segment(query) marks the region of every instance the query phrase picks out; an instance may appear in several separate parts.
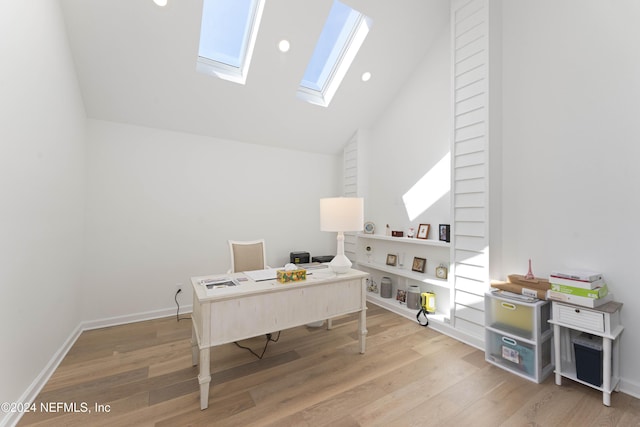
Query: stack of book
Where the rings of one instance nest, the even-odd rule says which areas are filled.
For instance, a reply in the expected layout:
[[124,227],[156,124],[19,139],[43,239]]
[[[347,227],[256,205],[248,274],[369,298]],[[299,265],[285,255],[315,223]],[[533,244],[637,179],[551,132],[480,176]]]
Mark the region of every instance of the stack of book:
[[566,302],[591,308],[598,307],[608,302],[613,300],[613,295],[609,293],[607,285],[601,273],[585,271],[556,271],[551,273],[549,280],[551,288],[548,292],[548,298],[554,300]]

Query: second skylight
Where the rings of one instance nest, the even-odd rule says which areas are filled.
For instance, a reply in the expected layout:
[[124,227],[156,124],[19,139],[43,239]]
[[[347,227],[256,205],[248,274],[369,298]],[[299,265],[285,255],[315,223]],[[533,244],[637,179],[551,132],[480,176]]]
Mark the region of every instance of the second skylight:
[[373,21],[366,16],[338,1],[334,0],[330,12],[298,90],[298,97],[312,103],[324,106],[328,106],[365,39]]

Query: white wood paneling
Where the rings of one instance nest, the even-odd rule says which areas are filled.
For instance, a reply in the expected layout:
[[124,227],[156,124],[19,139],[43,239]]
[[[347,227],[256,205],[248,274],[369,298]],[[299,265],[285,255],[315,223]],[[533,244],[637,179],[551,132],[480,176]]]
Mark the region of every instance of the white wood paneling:
[[455,213],[454,219],[457,221],[485,221],[486,217],[486,209],[479,207],[473,208],[475,207],[464,208],[460,207]]
[[452,2],[451,17],[452,45],[452,70],[454,78],[452,91],[453,105],[452,140],[452,245],[453,305],[454,309],[453,320],[455,328],[480,340],[484,339],[484,315],[483,296],[489,282],[488,219],[488,100],[489,64],[488,43],[489,39],[488,12],[489,0],[460,0]]
[[469,307],[477,311],[484,312],[484,295],[477,295],[472,293],[468,293],[463,291],[459,291],[457,297],[457,303],[466,307]]
[[[359,197],[359,151],[358,136],[356,133],[343,150],[343,187],[342,192],[345,197]],[[356,259],[356,233],[345,233],[344,250],[346,256],[354,263]]]

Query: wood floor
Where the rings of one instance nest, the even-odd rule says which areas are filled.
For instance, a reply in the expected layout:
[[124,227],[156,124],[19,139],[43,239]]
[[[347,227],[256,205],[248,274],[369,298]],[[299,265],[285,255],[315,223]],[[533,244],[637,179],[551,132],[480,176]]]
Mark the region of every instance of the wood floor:
[[[602,426],[640,426],[640,401],[622,393],[613,393],[611,407],[602,406],[600,392],[565,379],[562,387],[555,386],[552,375],[542,384],[534,384],[486,363],[481,351],[369,303],[367,318],[368,333],[366,355],[358,354],[355,315],[334,319],[334,329],[300,327],[283,331],[278,342],[271,342],[262,361],[231,343],[212,350],[212,384],[208,410],[200,411],[197,369],[191,365],[190,337],[191,324],[189,319],[178,321],[174,317],[84,332],[79,338],[38,397],[35,405],[43,403],[59,412],[38,411],[25,414],[18,425],[73,426],[176,426],[199,425],[230,426]],[[263,350],[265,336],[241,342],[259,353]]]

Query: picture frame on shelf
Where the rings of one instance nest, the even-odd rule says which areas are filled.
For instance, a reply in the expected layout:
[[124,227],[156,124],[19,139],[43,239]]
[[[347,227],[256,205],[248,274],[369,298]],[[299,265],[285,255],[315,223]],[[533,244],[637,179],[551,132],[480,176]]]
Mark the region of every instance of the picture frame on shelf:
[[439,240],[442,241],[446,242],[450,242],[450,225],[448,224],[439,224]]
[[396,299],[401,303],[406,303],[406,291],[401,289],[398,289],[397,292]]
[[429,230],[430,228],[430,224],[420,224],[417,233],[416,238],[421,239],[428,239]]
[[426,264],[427,260],[424,258],[414,257],[412,267],[412,271],[417,272],[424,273],[426,268]]
[[397,264],[397,255],[393,254],[388,254],[386,260],[386,265],[392,266],[396,266]]

